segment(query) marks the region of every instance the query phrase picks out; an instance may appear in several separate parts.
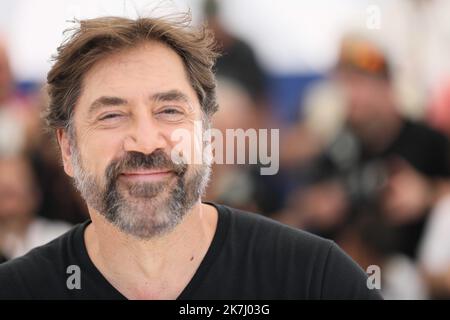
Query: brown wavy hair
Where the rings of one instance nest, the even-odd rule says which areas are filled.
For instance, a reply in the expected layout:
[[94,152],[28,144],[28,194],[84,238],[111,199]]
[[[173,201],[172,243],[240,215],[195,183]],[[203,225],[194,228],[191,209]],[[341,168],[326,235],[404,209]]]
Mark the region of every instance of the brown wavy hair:
[[73,112],[82,90],[84,76],[96,62],[118,51],[135,47],[146,41],[158,41],[173,49],[182,59],[191,84],[197,95],[203,112],[208,117],[212,116],[218,109],[216,98],[216,82],[213,70],[214,63],[218,55],[214,38],[211,32],[204,26],[197,28],[190,27],[191,19],[189,13],[175,19],[163,18],[145,18],[131,19],[119,17],[105,17],[76,21],[77,26],[66,30],[64,34],[71,33],[58,48],[57,53],[53,58],[55,62],[47,76],[47,90],[49,101],[43,116],[50,130],[70,129]]

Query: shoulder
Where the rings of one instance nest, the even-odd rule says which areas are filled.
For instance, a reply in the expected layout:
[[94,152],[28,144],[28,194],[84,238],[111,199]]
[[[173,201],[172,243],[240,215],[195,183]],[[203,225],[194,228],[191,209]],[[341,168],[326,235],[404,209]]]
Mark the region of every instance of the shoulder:
[[74,235],[83,225],[77,225],[61,236],[42,246],[37,247],[21,257],[0,264],[0,299],[19,299],[40,298],[39,293],[44,291],[54,284],[58,287],[64,288],[65,282],[60,281],[66,274],[67,265],[70,264],[70,253],[71,248],[74,244]]
[[239,251],[244,250],[246,255],[250,255],[254,260],[262,262],[265,270],[270,270],[270,276],[277,279],[278,283],[284,283],[284,290],[297,287],[305,287],[309,291],[304,295],[310,298],[327,299],[376,299],[380,297],[378,292],[369,290],[367,286],[367,274],[341,249],[333,241],[325,239],[302,230],[293,228],[257,214],[222,206],[230,216],[230,223],[228,235],[230,244],[235,247],[240,247]]
[[269,218],[263,216],[259,214],[232,208],[225,206],[220,206],[224,209],[227,210],[230,216],[230,229],[233,231],[228,235],[237,240],[250,240],[261,246],[282,248],[287,249],[291,249],[320,252],[324,254],[335,244],[331,241],[302,230],[291,227]]
[[[233,247],[234,251],[243,255],[251,256],[254,262],[264,261],[264,266],[266,270],[281,269],[288,273],[298,274],[298,270],[301,269],[306,273],[315,271],[320,272],[318,269],[324,269],[328,256],[336,245],[331,241],[312,234],[308,232],[285,225],[271,219],[258,214],[222,206],[223,209],[228,211],[229,217],[229,228],[227,238],[227,247]],[[304,275],[308,277],[313,275]]]

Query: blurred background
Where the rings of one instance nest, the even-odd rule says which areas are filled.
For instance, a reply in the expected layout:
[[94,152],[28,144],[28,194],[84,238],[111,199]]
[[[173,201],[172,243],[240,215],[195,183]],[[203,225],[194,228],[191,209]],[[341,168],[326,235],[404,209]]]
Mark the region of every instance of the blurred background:
[[111,0],[1,0],[0,5],[0,262],[19,256],[67,231],[73,225],[88,218],[86,207],[62,169],[56,146],[50,133],[46,133],[39,115],[47,102],[43,87],[57,47],[63,39],[62,31],[72,25],[70,20],[96,17],[101,15],[142,16],[159,16],[191,9],[194,24],[208,23],[215,33],[223,55],[216,64],[220,110],[214,120],[215,128],[275,128],[280,130],[280,169],[277,175],[261,176],[259,165],[214,165],[212,178],[205,199],[256,212],[290,225],[334,240],[365,269],[371,264],[381,267],[382,291],[386,299],[419,299],[450,298],[450,35],[450,0],[279,0],[216,0],[165,1]]

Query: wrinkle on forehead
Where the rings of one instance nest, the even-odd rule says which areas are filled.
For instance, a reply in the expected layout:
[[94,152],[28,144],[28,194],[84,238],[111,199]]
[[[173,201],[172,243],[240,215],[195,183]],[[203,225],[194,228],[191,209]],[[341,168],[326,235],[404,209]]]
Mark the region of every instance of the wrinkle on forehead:
[[[86,74],[83,80],[83,87],[79,102],[82,103],[91,103],[97,98],[102,95],[113,95],[113,93],[123,92],[125,94],[134,95],[140,89],[140,95],[151,95],[161,91],[177,89],[189,96],[192,103],[199,105],[198,97],[190,82],[185,66],[181,57],[172,49],[166,45],[155,41],[148,41],[136,47],[122,50],[107,57],[96,63]],[[130,86],[130,82],[136,85]],[[148,82],[148,86],[144,85]]]

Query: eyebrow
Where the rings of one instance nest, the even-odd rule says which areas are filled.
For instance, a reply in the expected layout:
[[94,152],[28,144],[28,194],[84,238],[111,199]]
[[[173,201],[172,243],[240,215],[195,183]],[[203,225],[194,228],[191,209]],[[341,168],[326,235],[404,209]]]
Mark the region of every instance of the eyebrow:
[[92,114],[97,110],[103,107],[124,105],[128,104],[128,101],[124,99],[119,97],[107,96],[103,96],[98,98],[90,105],[88,112],[90,114]]
[[[128,101],[123,98],[112,96],[101,96],[94,101],[90,106],[88,112],[90,114],[94,113],[97,110],[104,107],[109,107],[127,105]],[[156,93],[150,96],[150,100],[157,102],[172,101],[179,101],[183,102],[190,103],[190,100],[187,95],[178,90],[177,89],[161,92]]]
[[156,93],[151,96],[151,100],[160,102],[161,101],[180,101],[188,103],[190,102],[190,100],[187,95],[178,90],[174,89],[175,90],[171,90],[163,92]]

